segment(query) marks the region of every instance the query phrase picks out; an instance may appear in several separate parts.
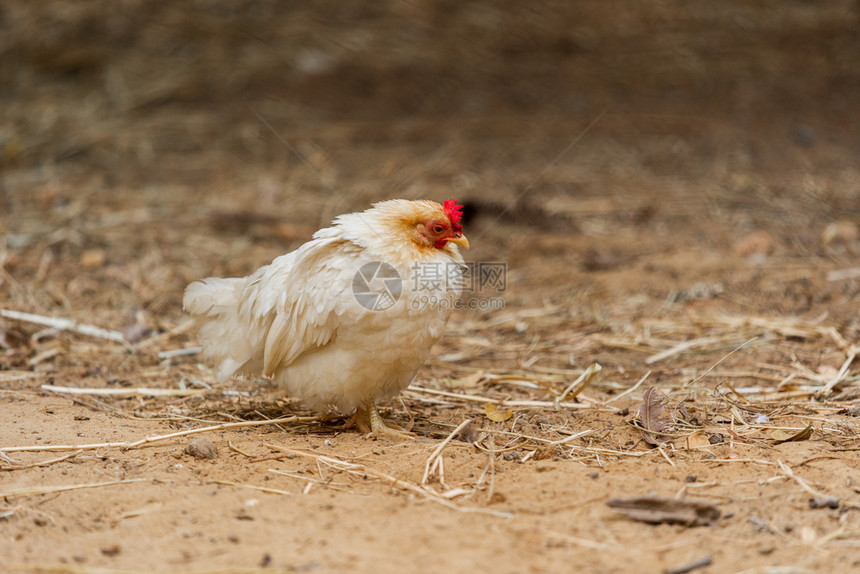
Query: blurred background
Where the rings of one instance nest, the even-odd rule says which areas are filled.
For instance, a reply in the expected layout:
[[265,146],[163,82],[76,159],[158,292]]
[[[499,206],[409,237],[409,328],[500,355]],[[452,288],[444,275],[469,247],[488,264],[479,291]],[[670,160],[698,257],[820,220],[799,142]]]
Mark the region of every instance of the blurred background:
[[[583,288],[583,272],[612,295],[627,290],[664,297],[714,276],[726,283],[725,269],[699,269],[693,277],[654,273],[672,253],[689,248],[679,273],[712,256],[777,255],[849,258],[855,255],[860,137],[860,3],[855,0],[727,2],[688,1],[462,2],[457,1],[337,2],[90,0],[77,2],[5,0],[0,7],[0,219],[4,233],[0,298],[32,312],[98,313],[116,327],[137,311],[176,318],[185,283],[206,275],[244,274],[301,243],[338,213],[363,209],[372,201],[394,197],[456,198],[469,206],[473,258],[509,261],[524,293],[539,285],[542,298],[566,298],[577,288],[598,296],[603,288]],[[772,300],[773,293],[760,286],[746,291]],[[639,271],[638,276],[603,274],[614,270]]]
[[[463,415],[487,425],[485,403],[450,398],[464,395],[543,402],[517,409],[509,430],[546,438],[537,450],[499,438],[482,452],[445,451],[444,495],[473,489],[454,503],[517,511],[517,522],[486,523],[376,488],[335,497],[343,476],[308,465],[309,477],[286,487],[312,495],[259,503],[243,488],[213,499],[212,479],[279,486],[263,465],[248,464],[266,441],[325,450],[417,483],[427,450],[371,447],[361,436],[314,425],[212,437],[234,449],[217,463],[189,460],[172,440],[158,449],[39,455],[1,475],[19,495],[34,484],[106,485],[107,478],[139,478],[137,485],[11,501],[0,512],[17,534],[0,538],[0,559],[83,573],[99,566],[196,570],[254,565],[324,571],[420,571],[430,560],[456,571],[631,571],[690,571],[714,560],[713,571],[754,571],[758,565],[786,564],[821,572],[851,571],[856,534],[856,472],[860,276],[860,0],[571,0],[567,1],[353,0],[1,0],[0,19],[0,427],[8,444],[73,444],[135,440],[210,422],[280,416],[292,407],[278,391],[250,380],[217,384],[195,353],[194,325],[180,306],[185,285],[206,276],[243,276],[303,243],[335,216],[389,198],[455,199],[466,205],[467,260],[507,264],[505,308],[456,312],[415,382],[425,389],[383,406],[386,418],[442,439]],[[627,525],[599,510],[604,498],[656,491],[675,498],[694,493],[720,504],[724,518],[707,530]],[[670,393],[678,441],[648,458],[632,421],[642,392],[651,385]],[[549,407],[588,365],[604,367],[577,400],[604,407],[559,411]],[[57,330],[57,317],[121,331],[110,340]],[[771,423],[782,432],[815,424],[814,439],[774,447]],[[120,394],[55,395],[44,383]],[[35,313],[37,321],[9,318],[8,310]],[[562,434],[596,428],[586,439]]]

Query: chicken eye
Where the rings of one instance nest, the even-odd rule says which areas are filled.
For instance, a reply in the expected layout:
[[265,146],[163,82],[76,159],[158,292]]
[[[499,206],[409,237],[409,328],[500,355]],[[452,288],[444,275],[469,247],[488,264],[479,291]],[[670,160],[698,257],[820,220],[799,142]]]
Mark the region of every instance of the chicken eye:
[[442,225],[438,224],[437,224],[433,226],[432,231],[435,233],[441,233],[444,231],[444,227]]

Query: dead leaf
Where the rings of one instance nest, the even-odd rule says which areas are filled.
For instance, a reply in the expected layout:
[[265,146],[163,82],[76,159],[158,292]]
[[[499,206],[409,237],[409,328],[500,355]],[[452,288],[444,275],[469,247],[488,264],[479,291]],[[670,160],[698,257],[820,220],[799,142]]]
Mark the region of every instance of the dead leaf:
[[653,388],[649,388],[644,392],[642,402],[639,409],[639,418],[641,426],[643,427],[642,434],[643,439],[650,444],[657,446],[668,440],[652,433],[658,433],[663,431],[668,425],[667,421],[663,418],[664,410],[663,404],[665,400],[665,395],[659,391]]
[[644,496],[621,499],[610,499],[605,503],[610,507],[625,514],[630,519],[653,524],[665,523],[682,524],[689,526],[695,526],[710,525],[720,517],[721,511],[710,502],[693,499],[678,499]]
[[498,408],[494,403],[487,403],[485,407],[485,413],[488,419],[495,422],[503,422],[509,420],[512,416],[512,410],[508,408],[505,412],[501,412]]
[[793,434],[784,430],[778,429],[771,431],[770,435],[773,440],[775,445],[789,442],[808,440],[813,434],[813,428],[811,424],[805,428]]

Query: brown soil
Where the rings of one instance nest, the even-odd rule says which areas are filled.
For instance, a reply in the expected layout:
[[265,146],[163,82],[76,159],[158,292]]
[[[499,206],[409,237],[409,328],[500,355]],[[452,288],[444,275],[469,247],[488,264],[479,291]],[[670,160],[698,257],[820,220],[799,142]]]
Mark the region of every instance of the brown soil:
[[[125,343],[10,318],[0,319],[0,525],[0,568],[5,572],[224,571],[678,572],[702,559],[695,572],[847,572],[860,566],[860,501],[858,348],[860,140],[860,8],[857,2],[661,3],[587,2],[549,4],[428,2],[402,3],[147,2],[8,2],[0,10],[0,307],[124,332]],[[334,216],[388,197],[456,198],[467,203],[471,261],[507,263],[505,292],[503,309],[458,312],[411,389],[382,410],[388,419],[417,433],[415,442],[375,441],[342,427],[341,418],[262,424],[271,418],[308,415],[261,380],[218,383],[193,354],[160,359],[157,353],[195,346],[194,329],[180,308],[183,286],[203,276],[243,275],[303,242]],[[704,500],[721,511],[712,524],[644,523],[609,508],[608,499],[647,496]],[[666,394],[648,443],[638,408],[650,386]],[[149,442],[58,451],[56,447],[119,443],[244,420],[261,422]],[[579,395],[556,409],[552,403],[593,362],[604,368]],[[467,417],[474,431],[449,442],[425,484],[425,464],[444,439]],[[73,394],[46,386],[122,391],[125,395]],[[811,425],[811,433],[781,442]]]

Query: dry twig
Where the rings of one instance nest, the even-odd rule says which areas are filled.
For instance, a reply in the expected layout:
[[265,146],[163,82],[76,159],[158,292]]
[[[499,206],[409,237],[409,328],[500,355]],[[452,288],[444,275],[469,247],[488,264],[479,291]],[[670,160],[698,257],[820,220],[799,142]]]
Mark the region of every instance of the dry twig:
[[569,394],[571,398],[575,398],[593,379],[602,369],[601,365],[597,363],[593,363],[575,380],[565,389],[563,393],[554,400],[554,405],[556,410],[560,410],[561,403]]
[[628,389],[616,396],[606,401],[605,405],[615,401],[635,391],[638,387],[642,385],[646,379],[650,376],[651,372],[650,370],[644,374],[634,386]]
[[177,389],[145,388],[141,387],[135,388],[87,388],[59,386],[44,384],[40,388],[47,391],[66,394],[81,395],[120,396],[190,396],[205,393],[206,389]]
[[275,494],[293,496],[292,492],[266,487],[262,487],[249,484],[245,484],[224,480],[215,480],[209,482],[212,484],[241,487]]
[[421,483],[423,485],[427,484],[432,469],[431,468],[439,458],[443,449],[452,440],[468,425],[472,422],[471,419],[465,419],[451,432],[445,440],[441,442],[426,461],[424,474]]
[[385,473],[360,464],[352,463],[333,457],[310,451],[295,449],[265,443],[265,446],[277,451],[313,459],[326,463],[340,470],[357,474],[371,476],[387,481],[393,486],[413,492],[450,509],[462,512],[487,514],[499,517],[510,518],[513,514],[483,508],[458,506],[418,485],[407,482]]
[[101,448],[134,448],[148,444],[198,433],[237,428],[251,427],[293,422],[304,422],[317,421],[321,417],[313,416],[291,416],[276,419],[261,421],[247,421],[232,423],[228,423],[176,432],[165,435],[159,435],[142,439],[132,442],[101,443],[80,445],[47,445],[12,447],[0,447],[0,452],[47,451],[80,450],[91,450]]
[[140,478],[135,479],[128,479],[95,483],[89,483],[69,485],[24,487],[7,491],[0,491],[0,498],[12,498],[22,496],[28,496],[84,489],[145,481],[148,479]]
[[9,309],[0,309],[0,317],[41,325],[60,330],[70,331],[89,336],[106,339],[117,342],[125,343],[126,339],[122,333],[118,331],[105,329],[87,324],[80,323],[71,319],[50,317],[17,311]]
[[[64,461],[74,457],[83,451],[79,450],[74,452],[55,458],[35,463],[26,464],[26,465],[15,464],[9,467],[0,467],[0,470],[19,470],[37,467],[47,466],[55,463]],[[5,458],[11,461],[8,456],[1,452],[0,453],[0,459]]]

